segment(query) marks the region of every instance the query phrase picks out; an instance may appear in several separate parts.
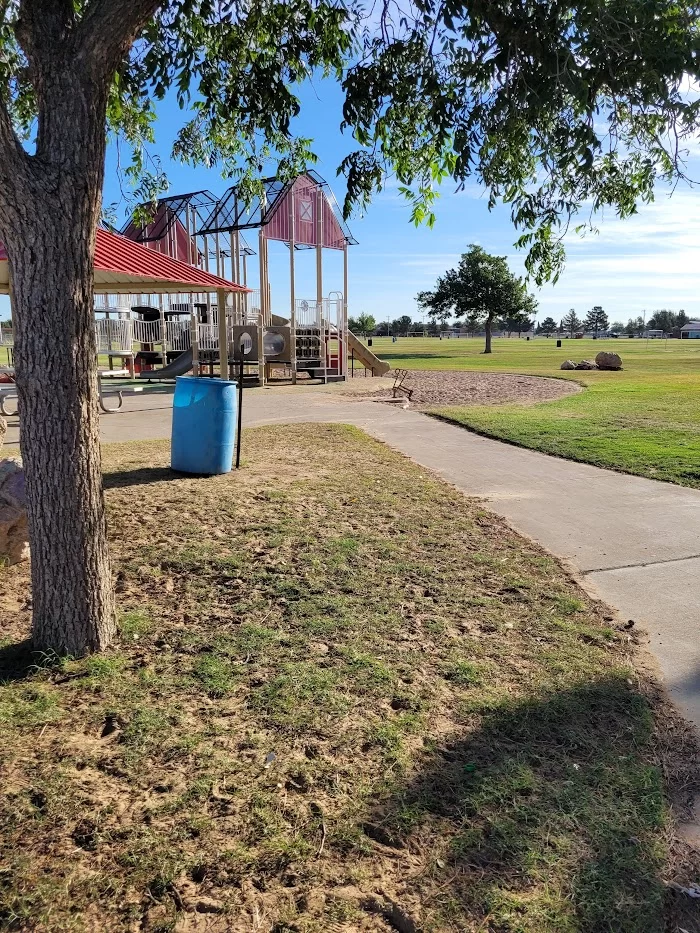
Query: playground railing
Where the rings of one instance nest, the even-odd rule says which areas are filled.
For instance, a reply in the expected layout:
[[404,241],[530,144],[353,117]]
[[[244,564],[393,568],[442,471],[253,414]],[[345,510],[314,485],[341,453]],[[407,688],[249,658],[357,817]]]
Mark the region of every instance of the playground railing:
[[184,351],[190,348],[191,342],[190,321],[165,321],[165,333],[166,343],[169,348],[173,350]]
[[199,346],[200,350],[218,350],[219,344],[218,324],[198,324]]
[[106,353],[112,351],[132,352],[134,340],[133,336],[132,321],[126,318],[116,319],[103,318],[95,320],[95,327],[98,351],[100,353]]
[[146,321],[138,319],[132,320],[133,328],[133,340],[146,344],[153,344],[161,341],[161,328],[160,321]]

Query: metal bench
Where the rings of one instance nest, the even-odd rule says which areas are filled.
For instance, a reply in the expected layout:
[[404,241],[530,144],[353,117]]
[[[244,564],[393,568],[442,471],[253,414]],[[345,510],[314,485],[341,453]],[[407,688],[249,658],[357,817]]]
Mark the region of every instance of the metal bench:
[[[124,395],[144,392],[144,386],[111,387],[105,388],[100,380],[99,385],[99,403],[101,410],[105,413],[113,413],[119,411],[123,407]],[[13,383],[6,386],[0,386],[0,414],[10,417],[18,415],[17,402],[17,390]],[[105,400],[116,396],[118,403],[115,407],[108,407]],[[7,405],[7,401],[14,401],[14,406],[10,409]]]
[[[119,411],[123,406],[124,398],[124,394],[131,394],[142,393],[144,390],[144,386],[108,387],[107,390],[100,379],[99,384],[99,403],[103,412],[108,413],[113,413]],[[105,403],[105,398],[110,398],[115,396],[118,398],[118,404],[114,407],[108,407]]]

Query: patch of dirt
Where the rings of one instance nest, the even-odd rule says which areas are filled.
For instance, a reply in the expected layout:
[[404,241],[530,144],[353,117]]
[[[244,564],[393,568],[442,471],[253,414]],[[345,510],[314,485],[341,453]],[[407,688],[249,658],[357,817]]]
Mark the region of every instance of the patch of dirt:
[[[568,380],[515,374],[413,370],[406,377],[404,385],[413,391],[410,406],[417,409],[454,405],[494,405],[511,403],[530,404],[556,400],[583,391],[578,383]],[[391,373],[380,379],[372,379],[370,385],[354,385],[360,379],[350,380],[343,386],[344,394],[359,397],[365,400],[369,397],[380,400],[391,399],[394,375]],[[370,382],[362,379],[362,383]]]
[[661,931],[664,897],[669,931],[700,929],[697,903],[665,882],[688,888],[700,875],[697,853],[675,834],[663,797],[689,818],[698,789],[696,737],[636,660],[638,635],[583,592],[559,562],[513,532],[502,519],[353,427],[317,424],[259,428],[246,433],[242,470],[214,478],[188,477],[171,472],[166,442],[105,446],[105,486],[121,635],[109,651],[88,658],[56,662],[27,648],[30,610],[28,564],[0,569],[0,730],[3,736],[0,775],[0,927],[44,933],[60,930],[301,933],[485,933],[518,928],[525,933],[558,933],[563,930]]

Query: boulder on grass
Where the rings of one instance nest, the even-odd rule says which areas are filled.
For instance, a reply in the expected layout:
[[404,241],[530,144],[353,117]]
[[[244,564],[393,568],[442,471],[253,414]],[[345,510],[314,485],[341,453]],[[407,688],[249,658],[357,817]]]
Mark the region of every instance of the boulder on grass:
[[623,370],[621,357],[617,353],[605,351],[601,351],[596,356],[595,361],[599,369],[604,370],[614,370],[612,371]]
[[574,367],[578,370],[594,370],[598,368],[597,363],[591,360],[582,360]]
[[29,551],[24,472],[20,464],[16,460],[9,459],[0,461],[0,564],[13,564],[28,558]]
[[561,364],[560,369],[563,370],[576,370],[576,363],[572,360],[566,360]]

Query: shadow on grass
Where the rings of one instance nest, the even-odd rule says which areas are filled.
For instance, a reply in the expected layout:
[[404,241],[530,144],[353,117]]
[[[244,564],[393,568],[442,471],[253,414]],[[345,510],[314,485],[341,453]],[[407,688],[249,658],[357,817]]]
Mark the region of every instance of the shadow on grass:
[[446,354],[421,353],[411,351],[410,348],[404,345],[399,349],[369,348],[377,351],[381,359],[388,361],[395,359],[425,359],[434,360],[445,359],[454,360],[454,355]]
[[483,929],[523,933],[604,933],[659,933],[664,929],[663,842],[666,808],[661,775],[652,760],[649,745],[653,721],[645,699],[620,676],[532,699],[509,700],[493,708],[469,707],[468,715],[481,714],[479,726],[470,735],[430,750],[417,776],[406,786],[395,788],[374,814],[373,823],[389,841],[439,853],[422,882],[428,886],[426,893],[447,929],[464,929],[482,921]]
[[26,639],[20,642],[0,646],[0,684],[9,682],[22,680],[33,675],[42,664],[45,659],[44,655],[34,649],[31,639]]
[[103,474],[103,487],[106,489],[121,488],[187,478],[191,474],[183,474],[166,467],[148,467],[132,470],[108,472]]

